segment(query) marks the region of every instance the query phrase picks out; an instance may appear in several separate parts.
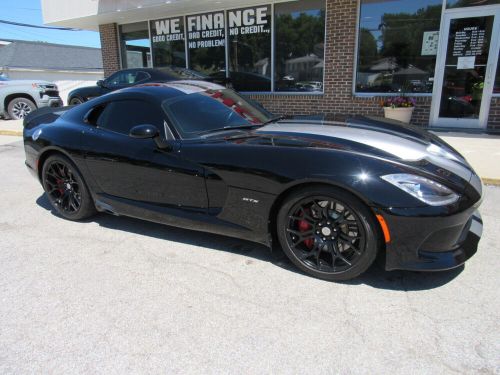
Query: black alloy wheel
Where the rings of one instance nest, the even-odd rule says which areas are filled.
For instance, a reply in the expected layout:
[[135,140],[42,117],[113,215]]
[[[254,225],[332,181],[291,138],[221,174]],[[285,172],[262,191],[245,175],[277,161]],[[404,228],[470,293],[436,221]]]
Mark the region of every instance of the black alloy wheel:
[[55,155],[48,158],[43,166],[42,177],[43,186],[51,204],[58,213],[66,219],[75,220],[80,220],[92,216],[95,212],[95,207],[87,188],[79,172],[70,160],[61,155]]
[[378,248],[378,233],[373,215],[358,199],[348,193],[338,189],[320,186],[310,190],[302,189],[291,196],[285,202],[278,216],[278,235],[284,251],[293,263],[308,274],[327,280],[346,280],[357,276],[366,270],[373,262],[376,256]]

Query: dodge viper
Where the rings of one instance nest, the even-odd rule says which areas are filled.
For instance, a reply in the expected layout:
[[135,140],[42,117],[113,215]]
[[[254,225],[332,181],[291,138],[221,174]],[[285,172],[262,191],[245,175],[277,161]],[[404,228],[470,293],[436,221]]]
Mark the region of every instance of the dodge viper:
[[233,91],[213,83],[198,81],[175,81],[167,83],[151,83],[117,91],[76,106],[35,111],[24,120],[24,141],[27,167],[40,182],[54,210],[66,220],[83,220],[99,212],[128,216],[165,224],[231,236],[264,244],[271,248],[279,245],[292,262],[305,273],[325,280],[344,280],[354,278],[368,269],[379,254],[387,270],[445,270],[460,266],[476,252],[482,231],[482,222],[477,209],[482,200],[482,182],[462,156],[438,137],[419,128],[373,117],[353,116],[338,116],[332,119],[309,120],[305,117],[285,119],[271,114],[263,108]]

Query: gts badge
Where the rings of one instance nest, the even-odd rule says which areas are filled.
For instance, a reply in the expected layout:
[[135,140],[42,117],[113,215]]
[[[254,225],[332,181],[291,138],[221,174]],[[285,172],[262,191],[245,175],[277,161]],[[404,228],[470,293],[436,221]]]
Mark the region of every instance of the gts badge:
[[255,204],[259,203],[259,200],[254,199],[245,197],[242,198],[243,201]]

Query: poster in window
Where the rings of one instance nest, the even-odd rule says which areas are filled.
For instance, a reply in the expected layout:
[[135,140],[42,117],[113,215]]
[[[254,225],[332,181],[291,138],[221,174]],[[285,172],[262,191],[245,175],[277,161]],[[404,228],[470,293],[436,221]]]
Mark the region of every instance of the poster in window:
[[423,37],[421,55],[424,56],[436,56],[438,51],[439,31],[427,31],[423,33]]
[[186,20],[190,68],[205,74],[209,74],[215,72],[225,69],[225,29],[224,12],[212,12],[208,13],[187,16]]
[[153,52],[154,64],[155,67],[164,67],[168,66],[185,67],[185,42],[183,17],[172,17],[174,18],[158,19],[160,20],[151,21],[151,44]]
[[229,77],[234,88],[239,91],[271,91],[271,6],[258,6],[231,10],[227,11],[229,62]]

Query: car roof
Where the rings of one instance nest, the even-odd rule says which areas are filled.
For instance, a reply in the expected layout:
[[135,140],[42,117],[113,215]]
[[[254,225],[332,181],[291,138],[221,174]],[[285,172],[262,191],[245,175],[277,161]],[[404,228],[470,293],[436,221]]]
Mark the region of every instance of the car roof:
[[134,86],[117,91],[118,92],[128,93],[149,94],[162,97],[162,100],[181,95],[188,95],[209,90],[223,90],[225,87],[214,83],[197,80],[176,80],[174,81],[153,83],[146,83]]

